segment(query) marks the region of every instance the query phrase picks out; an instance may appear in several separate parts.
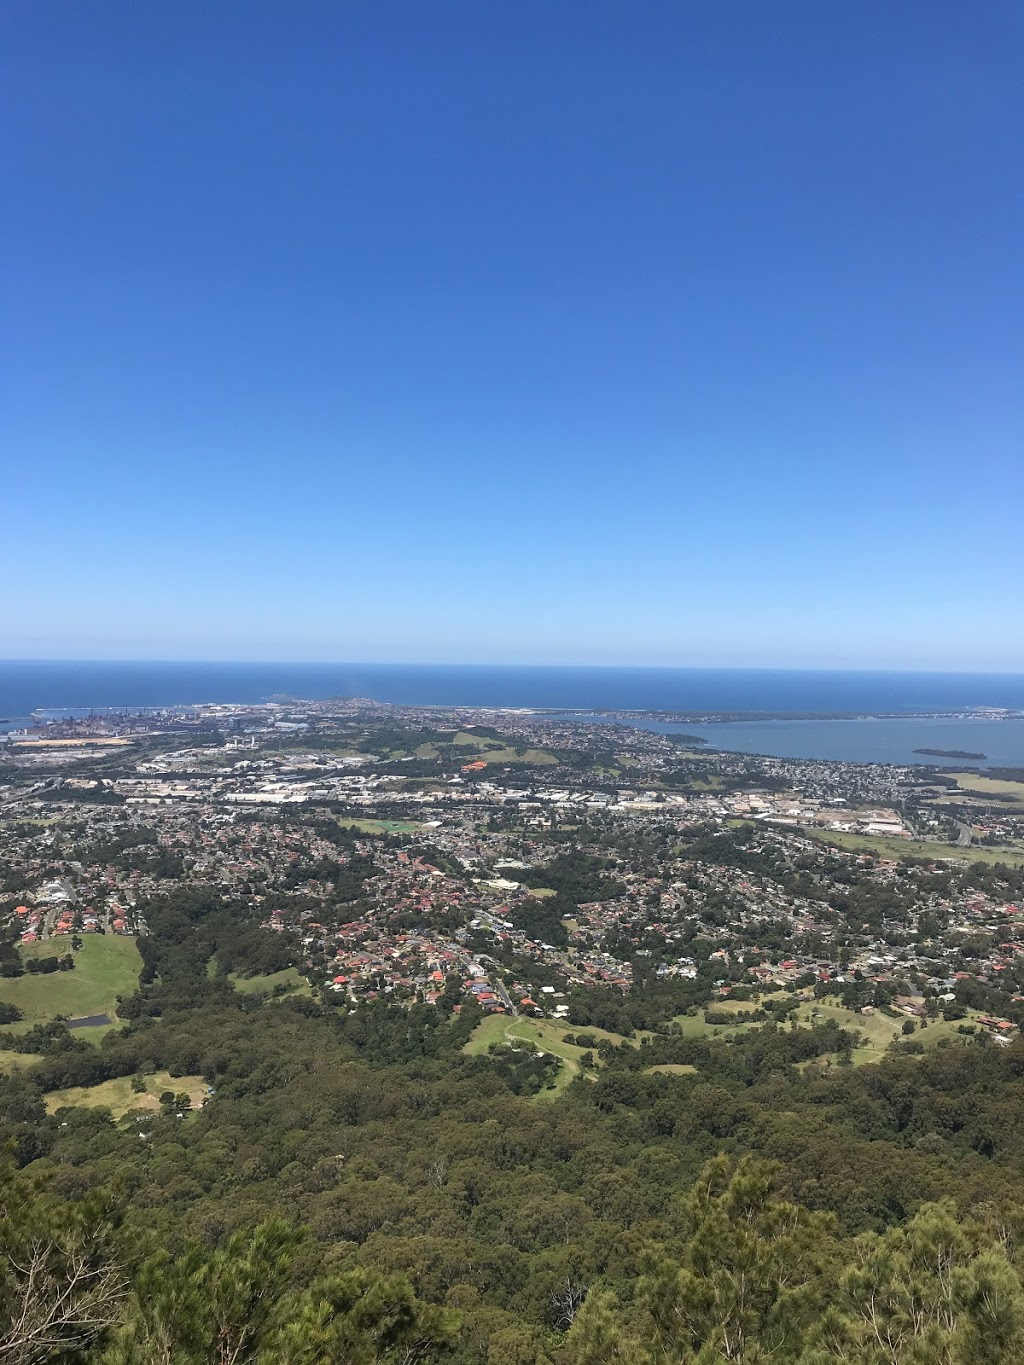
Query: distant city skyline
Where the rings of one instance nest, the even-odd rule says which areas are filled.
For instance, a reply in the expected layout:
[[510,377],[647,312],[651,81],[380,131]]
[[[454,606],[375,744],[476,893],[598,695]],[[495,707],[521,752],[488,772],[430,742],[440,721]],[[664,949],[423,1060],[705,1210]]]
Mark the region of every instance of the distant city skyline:
[[1023,12],[1017,4],[868,0],[849,7],[788,0],[769,6],[617,5],[598,0],[414,7],[390,0],[150,7],[11,1],[0,18],[0,149],[9,197],[0,347],[0,436],[6,528],[0,658],[770,667],[1024,672],[1020,513],[1024,501],[1024,193]]

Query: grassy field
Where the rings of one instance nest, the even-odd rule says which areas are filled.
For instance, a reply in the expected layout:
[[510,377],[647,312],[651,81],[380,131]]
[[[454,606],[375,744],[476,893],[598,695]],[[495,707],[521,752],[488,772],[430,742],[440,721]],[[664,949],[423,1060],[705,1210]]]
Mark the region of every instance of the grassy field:
[[342,827],[366,833],[412,833],[421,830],[426,827],[419,822],[355,818],[339,817],[339,823]]
[[[23,1029],[51,1019],[58,1014],[73,1018],[102,1014],[115,1019],[116,996],[134,992],[142,963],[133,937],[89,934],[83,937],[82,947],[74,955],[76,965],[73,971],[0,979],[0,1000],[17,1006],[24,1015]],[[26,946],[21,949],[23,958],[65,955],[71,951],[69,939],[57,939]],[[92,1041],[110,1026],[99,1026],[75,1031],[84,1039]]]
[[481,735],[470,731],[458,731],[452,737],[450,742],[455,745],[480,751],[490,748],[494,749],[502,747],[500,742],[488,736]]
[[[492,1015],[479,1025],[463,1049],[468,1055],[485,1054],[493,1043],[506,1043],[514,1046],[518,1041],[560,1058],[562,1065],[552,1089],[542,1091],[535,1097],[540,1100],[552,1099],[568,1086],[581,1071],[579,1060],[588,1049],[565,1043],[563,1039],[567,1032],[577,1032],[566,1021]],[[605,1039],[620,1044],[626,1040],[622,1036],[594,1028],[579,1029],[599,1040]],[[596,1067],[601,1065],[596,1052],[592,1052]]]
[[481,749],[474,755],[467,755],[467,761],[481,760],[489,764],[513,764],[545,766],[554,764],[558,761],[551,755],[540,749],[528,748],[521,754],[511,748],[496,747],[492,749]]
[[14,741],[14,747],[18,749],[27,749],[52,748],[56,749],[79,748],[123,747],[133,744],[135,740],[125,737],[113,737],[93,736],[88,738],[40,739],[31,739]]
[[709,1039],[735,1036],[761,1026],[758,1022],[716,1025],[707,1023],[704,1018],[704,1009],[739,1015],[752,1013],[760,1008],[763,1001],[778,996],[784,992],[768,992],[757,1001],[736,1001],[725,999],[709,1002],[708,1006],[700,1008],[695,1016],[685,1015],[676,1016],[673,1022],[679,1024],[684,1037]]
[[229,974],[229,979],[236,991],[246,994],[254,994],[258,992],[272,992],[278,987],[286,987],[286,991],[280,994],[297,995],[311,995],[311,989],[308,982],[295,967],[291,967],[275,973],[241,978],[236,974]]
[[[834,1021],[840,1028],[863,1035],[863,1045],[853,1050],[852,1059],[855,1065],[880,1061],[895,1038],[901,1037],[905,1016],[894,1019],[880,1012],[866,1015],[848,1009],[835,999],[806,1002],[797,1009],[792,1016],[803,1027]],[[712,1025],[705,1023],[702,1010],[695,1016],[677,1016],[675,1021],[681,1026],[684,1037],[709,1039],[733,1037],[763,1026],[759,1024]],[[957,1032],[960,1023],[972,1023],[978,1012],[969,1011],[965,1020],[948,1023],[941,1019],[930,1021],[922,1029],[920,1020],[912,1037],[924,1043],[926,1048],[934,1047],[943,1037],[962,1042],[963,1036]],[[719,1008],[738,1013],[745,1007],[739,1002],[720,1002]],[[757,1005],[747,1004],[746,1009],[754,1009]]]
[[0,1050],[0,1075],[7,1076],[37,1063],[42,1057],[38,1054],[29,1054],[6,1050]]
[[[943,775],[956,778],[958,785],[963,791],[985,795],[1008,795],[1014,797],[1016,803],[1024,804],[1024,783],[1014,781],[1000,780],[977,775],[952,772]],[[999,802],[1001,806],[1009,803]]]
[[[562,1066],[553,1088],[539,1093],[536,1099],[548,1101],[564,1090],[581,1071],[580,1059],[585,1051],[591,1050],[597,1069],[603,1064],[595,1051],[563,1041],[567,1033],[582,1033],[620,1045],[623,1041],[639,1047],[641,1034],[631,1039],[595,1028],[575,1028],[564,1021],[492,1015],[479,1025],[463,1049],[469,1055],[485,1054],[495,1043],[523,1043],[560,1058]],[[863,1043],[851,1052],[854,1066],[881,1061],[894,1039],[901,1038],[905,1015],[894,1019],[878,1011],[868,1016],[848,1009],[835,999],[806,1002],[792,1016],[804,1027],[833,1021],[842,1029],[861,1034]],[[686,1038],[728,1038],[763,1027],[763,1023],[707,1025],[701,1011],[695,1016],[677,1016],[676,1020]],[[944,1038],[960,1044],[966,1040],[958,1031],[960,1023],[969,1024],[977,1019],[977,1011],[970,1011],[963,1021],[919,1021],[911,1037],[930,1050]],[[696,1074],[697,1068],[688,1064],[658,1064],[646,1069],[647,1074]],[[728,1006],[734,1012],[757,1009],[756,1003],[737,1002]],[[835,1056],[816,1060],[827,1065],[835,1064]],[[594,1075],[584,1070],[583,1074],[594,1080]]]
[[488,763],[511,764],[551,765],[558,762],[555,756],[541,749],[528,748],[520,755],[513,747],[506,747],[493,739],[463,731],[454,736],[452,743],[468,749],[467,759],[478,758]]
[[[744,1023],[717,1025],[705,1023],[703,1008],[694,1016],[684,1015],[676,1016],[673,1022],[680,1026],[682,1034],[685,1038],[699,1038],[710,1039],[731,1037],[761,1027],[761,1023]],[[737,1006],[721,1003],[716,1007],[729,1012],[740,1012]]]
[[209,1091],[206,1082],[199,1076],[172,1077],[168,1072],[164,1071],[143,1077],[146,1087],[145,1093],[134,1093],[128,1077],[119,1078],[88,1087],[75,1087],[46,1094],[45,1101],[47,1112],[53,1114],[63,1107],[108,1108],[116,1119],[133,1110],[160,1110],[159,1095],[167,1091],[177,1094],[183,1091],[188,1093],[192,1108],[199,1108]]
[[505,748],[487,751],[482,751],[479,756],[486,762],[496,764],[547,766],[556,764],[558,760],[552,755],[544,750],[533,748],[528,748],[521,754],[510,748]]
[[1024,864],[1024,848],[1002,847],[991,848],[976,846],[965,847],[919,840],[867,835],[842,831],[827,831],[816,828],[801,827],[801,833],[823,842],[830,843],[852,852],[870,852],[886,859],[915,858],[929,860],[949,860],[953,859],[991,863],[1002,862],[1013,865]]
[[[855,1066],[881,1060],[890,1044],[902,1035],[904,1016],[894,1019],[878,1011],[869,1016],[850,1010],[833,1000],[822,1000],[802,1005],[795,1013],[800,1024],[825,1023],[831,1020],[843,1029],[860,1032],[864,1038],[864,1045],[853,1050],[852,1057]],[[934,1047],[943,1037],[958,1041],[964,1037],[957,1032],[960,1023],[970,1024],[977,1016],[977,1011],[968,1011],[968,1017],[961,1021],[947,1022],[941,1019],[927,1022],[927,1027],[922,1028],[920,1020],[912,1037],[929,1048]]]

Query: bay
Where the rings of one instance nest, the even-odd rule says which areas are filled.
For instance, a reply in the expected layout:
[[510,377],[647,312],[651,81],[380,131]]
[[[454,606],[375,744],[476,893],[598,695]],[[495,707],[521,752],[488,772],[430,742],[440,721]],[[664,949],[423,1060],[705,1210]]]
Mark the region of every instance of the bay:
[[[708,750],[716,750],[788,758],[823,759],[862,763],[915,764],[933,765],[940,769],[1002,767],[1024,768],[1024,719],[964,719],[949,717],[887,717],[881,718],[743,721],[702,724],[671,724],[651,721],[630,722],[660,733],[683,733],[707,740]],[[914,752],[922,748],[984,753],[984,760],[951,759]]]

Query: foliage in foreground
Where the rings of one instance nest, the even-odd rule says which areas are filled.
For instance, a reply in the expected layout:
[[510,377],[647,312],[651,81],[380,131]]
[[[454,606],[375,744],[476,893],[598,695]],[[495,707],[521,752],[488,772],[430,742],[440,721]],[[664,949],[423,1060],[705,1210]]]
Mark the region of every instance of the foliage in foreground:
[[98,1195],[77,1205],[60,1202],[7,1170],[0,1191],[0,1361],[17,1365],[88,1361],[103,1365],[383,1365],[411,1365],[441,1358],[455,1342],[459,1320],[454,1312],[418,1301],[404,1276],[384,1276],[363,1268],[315,1279],[306,1287],[296,1284],[291,1273],[295,1254],[305,1238],[302,1229],[279,1218],[266,1219],[250,1233],[236,1233],[213,1251],[193,1243],[176,1256],[162,1248],[133,1266],[110,1205]]
[[711,1163],[684,1202],[682,1242],[674,1251],[650,1253],[634,1306],[624,1312],[609,1294],[593,1294],[579,1314],[569,1337],[572,1365],[723,1365],[727,1362],[791,1362],[801,1365],[971,1365],[984,1361],[1008,1365],[1024,1360],[1024,1286],[1006,1245],[1010,1230],[961,1225],[947,1204],[924,1205],[904,1226],[843,1242],[835,1238],[832,1218],[772,1197],[766,1168],[745,1160],[731,1177],[723,1159]]
[[[926,1204],[902,1226],[843,1240],[831,1214],[810,1211],[773,1194],[770,1167],[747,1157],[734,1166],[722,1156],[712,1161],[667,1219],[665,1240],[644,1252],[644,1271],[627,1303],[600,1287],[565,1296],[567,1332],[526,1354],[493,1342],[485,1358],[494,1365],[935,1365],[1016,1365],[1024,1360],[1024,1294],[1019,1237],[1024,1210],[996,1223],[958,1221],[950,1204]],[[406,1278],[361,1268],[299,1280],[294,1272],[304,1230],[279,1218],[267,1218],[252,1231],[236,1233],[212,1249],[192,1242],[176,1255],[162,1248],[134,1263],[112,1203],[98,1195],[71,1206],[9,1170],[3,1175],[0,1220],[0,1361],[20,1365],[363,1365],[427,1365],[460,1349],[458,1312],[418,1300]]]

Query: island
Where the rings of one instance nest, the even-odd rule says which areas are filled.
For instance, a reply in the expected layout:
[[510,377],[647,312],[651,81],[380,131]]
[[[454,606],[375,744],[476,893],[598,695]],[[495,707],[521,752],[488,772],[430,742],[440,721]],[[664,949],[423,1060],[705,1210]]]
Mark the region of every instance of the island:
[[914,749],[913,753],[950,759],[975,760],[987,760],[987,754],[960,750],[950,750],[924,747]]

